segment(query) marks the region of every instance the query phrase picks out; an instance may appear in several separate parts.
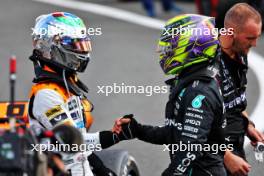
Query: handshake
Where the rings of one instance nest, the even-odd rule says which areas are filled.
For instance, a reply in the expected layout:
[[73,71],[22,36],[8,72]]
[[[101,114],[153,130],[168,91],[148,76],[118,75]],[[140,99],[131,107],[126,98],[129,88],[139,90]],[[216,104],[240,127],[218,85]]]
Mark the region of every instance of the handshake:
[[100,134],[100,141],[102,149],[108,148],[109,147],[115,144],[120,142],[120,141],[133,139],[137,137],[138,138],[139,137],[142,125],[138,123],[137,122],[133,117],[133,114],[129,114],[122,117],[123,118],[116,119],[113,127],[111,131],[102,131],[98,134]]
[[128,114],[130,115],[126,115],[121,118],[115,120],[114,127],[113,125],[112,131],[114,134],[116,140],[119,140],[116,142],[118,142],[122,140],[128,140],[133,139],[137,137],[138,137],[139,130],[138,129],[140,125],[137,122],[133,117],[133,114]]

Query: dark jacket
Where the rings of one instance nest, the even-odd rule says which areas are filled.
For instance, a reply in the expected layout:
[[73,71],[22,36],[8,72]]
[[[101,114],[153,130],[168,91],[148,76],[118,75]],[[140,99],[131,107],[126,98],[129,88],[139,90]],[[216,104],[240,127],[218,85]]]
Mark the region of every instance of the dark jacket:
[[[159,127],[155,127],[142,125],[141,127],[139,139],[148,142],[156,144],[164,144],[170,148],[170,154],[171,162],[168,168],[163,172],[162,176],[179,175],[179,174],[188,175],[191,171],[193,176],[201,176],[211,174],[215,176],[225,176],[225,172],[223,164],[223,153],[212,154],[212,151],[204,151],[204,145],[208,146],[224,144],[224,131],[225,123],[223,102],[219,87],[216,80],[214,78],[215,70],[209,70],[204,67],[193,67],[189,69],[181,74],[179,80],[173,80],[169,82],[171,89],[169,100],[166,106],[166,115],[165,126]],[[202,146],[201,149],[188,150],[175,150],[176,146],[190,145],[191,144],[196,144]]]

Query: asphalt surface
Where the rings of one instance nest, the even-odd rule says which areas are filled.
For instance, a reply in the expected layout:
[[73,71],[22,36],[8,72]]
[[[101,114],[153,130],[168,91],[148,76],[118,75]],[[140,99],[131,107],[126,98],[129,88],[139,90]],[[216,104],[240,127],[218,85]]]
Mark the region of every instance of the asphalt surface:
[[[141,122],[146,124],[159,125],[163,123],[165,105],[168,95],[166,94],[155,94],[151,96],[147,96],[144,94],[111,94],[107,97],[105,94],[97,93],[99,90],[97,86],[110,86],[116,83],[119,85],[123,84],[133,86],[164,86],[164,82],[167,78],[163,74],[159,66],[157,55],[155,54],[156,44],[160,31],[113,19],[81,11],[44,4],[27,0],[1,0],[0,3],[0,65],[1,65],[0,72],[1,77],[0,82],[1,87],[0,92],[0,101],[9,100],[8,61],[9,57],[13,54],[17,55],[18,63],[18,71],[16,87],[16,100],[26,100],[31,86],[31,81],[33,77],[33,67],[28,57],[31,53],[32,48],[31,43],[31,28],[34,24],[34,20],[38,15],[48,13],[55,11],[66,11],[71,12],[83,18],[86,23],[89,27],[102,29],[102,35],[98,36],[92,36],[93,48],[92,59],[85,73],[81,75],[82,80],[89,86],[90,90],[89,96],[95,107],[93,114],[95,119],[91,132],[108,129],[112,127],[114,119],[128,113],[134,113],[136,118]],[[144,176],[152,176],[159,175],[167,166],[169,162],[168,157],[168,153],[163,152],[163,147],[149,144],[140,141],[134,140],[120,143],[112,148],[120,148],[127,149],[136,159],[139,165],[140,172]],[[248,76],[249,85],[248,88],[248,98],[249,104],[248,109],[250,113],[254,110],[259,93],[258,83],[253,72],[250,70]],[[100,3],[106,5],[143,14],[145,13],[138,2],[122,3],[110,0],[92,0],[88,2]],[[250,149],[247,149],[247,153],[249,158],[249,163],[252,164],[252,176],[261,176],[264,165],[264,163],[257,164]],[[185,12],[194,12],[196,7],[191,3],[183,3],[181,2],[177,4],[183,8]],[[171,17],[176,14],[164,14],[158,7],[158,18],[165,19]],[[256,49],[257,52],[264,56],[263,47],[264,43],[262,38],[259,45]]]

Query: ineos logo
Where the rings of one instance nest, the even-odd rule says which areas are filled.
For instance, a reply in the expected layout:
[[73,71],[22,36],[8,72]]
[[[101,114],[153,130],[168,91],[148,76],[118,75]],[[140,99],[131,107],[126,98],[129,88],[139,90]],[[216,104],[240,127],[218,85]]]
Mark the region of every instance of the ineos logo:
[[196,158],[196,155],[195,154],[191,154],[189,151],[186,155],[186,158],[183,159],[180,165],[179,164],[176,170],[178,172],[184,173],[189,165],[190,165],[192,160],[193,162]]

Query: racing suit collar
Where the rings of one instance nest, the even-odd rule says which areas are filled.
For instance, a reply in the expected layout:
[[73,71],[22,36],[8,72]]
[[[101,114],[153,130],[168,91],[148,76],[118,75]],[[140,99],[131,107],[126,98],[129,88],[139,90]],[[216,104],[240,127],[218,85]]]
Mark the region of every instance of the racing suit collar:
[[172,99],[178,95],[183,88],[190,84],[194,81],[199,80],[205,82],[209,82],[213,79],[214,79],[216,75],[218,72],[218,63],[216,62],[213,63],[215,64],[210,64],[196,65],[192,67],[191,67],[187,70],[185,70],[184,74],[182,74],[172,79],[167,80],[165,83],[170,86],[170,98]]
[[218,62],[213,62],[212,64],[206,63],[195,65],[185,69],[179,74],[181,75],[177,75],[173,78],[165,81],[166,84],[173,87],[174,86],[178,84],[178,82],[190,82],[187,80],[203,80],[205,81],[210,80],[215,77],[218,72]]
[[[47,62],[43,62],[44,59],[41,59],[42,55],[41,54],[38,50],[33,50],[33,53],[29,58],[34,64],[35,78],[33,79],[33,83],[46,82],[54,82],[59,84],[63,86],[64,88],[64,81],[62,75],[62,70],[55,65],[51,65],[53,64]],[[67,82],[69,86],[70,92],[71,92],[76,95],[81,95],[85,97],[85,94],[88,93],[88,87],[78,78],[76,73],[71,72],[67,71],[65,77],[66,75]]]

